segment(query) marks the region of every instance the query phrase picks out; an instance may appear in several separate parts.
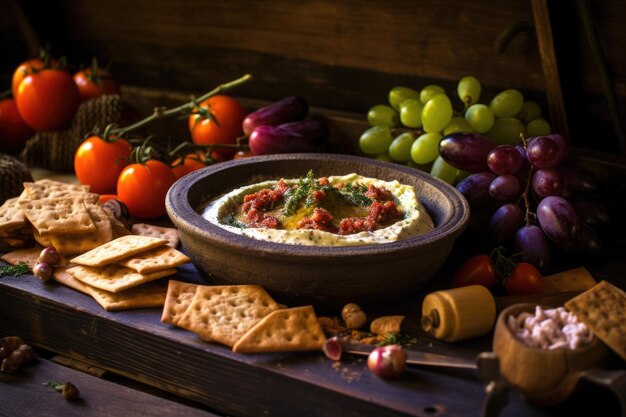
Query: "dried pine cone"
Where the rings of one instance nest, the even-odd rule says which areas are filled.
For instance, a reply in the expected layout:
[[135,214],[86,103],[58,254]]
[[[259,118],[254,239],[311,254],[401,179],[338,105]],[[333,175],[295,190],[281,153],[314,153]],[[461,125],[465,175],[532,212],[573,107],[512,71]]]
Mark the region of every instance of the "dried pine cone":
[[20,195],[24,189],[23,182],[33,181],[32,177],[28,168],[25,164],[14,157],[4,154],[0,154],[0,205],[4,203],[7,199]]
[[108,124],[118,123],[121,117],[122,105],[121,96],[117,94],[99,96],[80,105],[69,129],[56,131],[39,132],[27,141],[25,148],[21,154],[22,159],[31,165],[60,172],[72,172],[74,168],[73,163],[76,150],[84,140],[86,135],[97,127],[103,130]]

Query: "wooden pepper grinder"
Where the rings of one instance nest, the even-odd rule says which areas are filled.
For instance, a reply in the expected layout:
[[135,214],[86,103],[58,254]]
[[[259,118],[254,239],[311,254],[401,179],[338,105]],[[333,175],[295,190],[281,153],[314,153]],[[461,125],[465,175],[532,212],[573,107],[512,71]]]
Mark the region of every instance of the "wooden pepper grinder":
[[448,342],[454,342],[486,334],[492,330],[496,316],[496,303],[490,291],[483,286],[476,285],[447,290],[437,291],[426,296],[423,302],[421,323],[423,330],[437,338]]

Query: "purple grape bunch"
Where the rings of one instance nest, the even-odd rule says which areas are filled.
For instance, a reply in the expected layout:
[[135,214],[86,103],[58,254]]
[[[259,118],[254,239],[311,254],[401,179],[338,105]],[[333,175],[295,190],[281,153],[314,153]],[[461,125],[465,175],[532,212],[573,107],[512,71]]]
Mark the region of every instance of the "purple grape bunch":
[[477,227],[485,227],[497,245],[513,245],[516,252],[521,253],[524,260],[543,270],[550,259],[550,243],[568,251],[598,252],[601,246],[597,234],[591,226],[608,222],[607,210],[602,206],[584,198],[584,194],[596,189],[595,181],[587,172],[563,164],[570,150],[569,142],[563,135],[553,134],[529,138],[516,145],[496,145],[488,138],[476,133],[453,133],[443,138],[439,145],[439,153],[445,161],[456,168],[470,173],[456,187],[467,199],[474,214],[486,220]]

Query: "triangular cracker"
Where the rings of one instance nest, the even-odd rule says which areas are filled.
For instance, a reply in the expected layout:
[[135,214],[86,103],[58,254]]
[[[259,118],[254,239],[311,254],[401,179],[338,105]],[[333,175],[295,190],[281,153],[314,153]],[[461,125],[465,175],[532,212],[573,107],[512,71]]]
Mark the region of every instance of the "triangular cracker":
[[259,322],[237,341],[233,348],[233,352],[246,353],[272,352],[291,351],[320,350],[326,338],[320,326],[312,305],[292,308],[274,311]]
[[264,317],[271,312],[282,307],[272,299],[262,287],[254,285],[233,285],[231,286],[199,286],[189,307],[179,321],[178,326],[193,331],[206,340],[218,342],[231,347],[236,343],[239,338]]
[[162,322],[176,325],[188,308],[194,297],[198,287],[198,285],[190,283],[173,280],[169,280],[168,284],[167,293],[162,314],[161,321]]
[[116,265],[109,265],[102,268],[88,267],[79,265],[68,269],[67,272],[74,276],[78,280],[93,287],[114,293],[120,292],[139,285],[176,273],[176,269],[170,269],[159,271],[149,274],[140,274],[133,270]]

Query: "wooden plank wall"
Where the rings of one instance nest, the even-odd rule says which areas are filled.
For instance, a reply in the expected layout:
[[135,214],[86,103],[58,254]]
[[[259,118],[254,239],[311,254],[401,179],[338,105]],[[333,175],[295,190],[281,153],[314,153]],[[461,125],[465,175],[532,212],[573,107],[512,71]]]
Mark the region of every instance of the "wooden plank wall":
[[[127,85],[170,89],[175,91],[201,93],[219,83],[249,72],[256,78],[237,92],[242,96],[270,100],[296,93],[305,96],[314,106],[362,113],[372,105],[384,101],[389,88],[395,85],[407,85],[419,88],[431,82],[437,82],[453,92],[457,79],[471,73],[484,82],[486,99],[504,88],[516,88],[545,105],[545,83],[533,25],[532,7],[530,0],[514,0],[505,2],[446,0],[421,1],[409,0],[384,1],[368,0],[239,0],[225,1],[189,0],[110,0],[101,2],[78,0],[52,0],[45,2],[20,2],[42,44],[49,43],[55,55],[65,54],[74,65],[87,64],[93,55],[108,62],[119,79]],[[558,25],[557,47],[568,44],[564,59],[576,59],[561,69],[575,78],[563,89],[590,94],[595,98],[577,108],[593,108],[598,114],[593,123],[606,123],[606,112],[602,108],[602,92],[572,3],[550,2]],[[626,29],[621,23],[626,13],[626,6],[618,0],[593,3],[603,44],[620,96],[626,95],[626,58],[621,47],[626,39]],[[0,13],[0,30],[6,42],[2,47],[8,52],[0,64],[0,72],[5,82],[17,62],[26,57],[28,50],[11,13]],[[517,33],[503,48],[502,38],[508,31]],[[575,91],[572,86],[576,82],[583,87]]]

